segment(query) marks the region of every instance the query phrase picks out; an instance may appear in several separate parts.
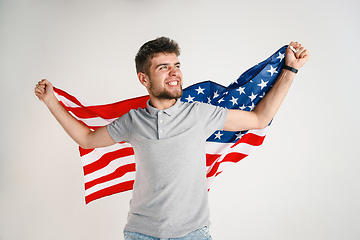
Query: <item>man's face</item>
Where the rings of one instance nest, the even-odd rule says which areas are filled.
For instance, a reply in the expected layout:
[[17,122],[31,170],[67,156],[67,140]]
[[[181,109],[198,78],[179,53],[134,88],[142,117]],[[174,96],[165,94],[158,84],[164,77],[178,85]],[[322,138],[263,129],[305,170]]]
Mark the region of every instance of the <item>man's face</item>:
[[156,98],[161,99],[179,99],[182,95],[182,73],[180,69],[180,63],[175,53],[160,53],[151,60],[151,65],[149,71],[149,76],[148,76],[150,83],[148,90],[149,90],[149,94]]

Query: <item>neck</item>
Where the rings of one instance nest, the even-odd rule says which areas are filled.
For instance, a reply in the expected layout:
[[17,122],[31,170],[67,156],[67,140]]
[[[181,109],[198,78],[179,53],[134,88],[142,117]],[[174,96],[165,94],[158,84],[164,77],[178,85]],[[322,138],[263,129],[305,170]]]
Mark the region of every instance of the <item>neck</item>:
[[175,104],[177,100],[175,99],[159,99],[152,97],[150,97],[150,105],[160,110],[163,110],[169,108]]

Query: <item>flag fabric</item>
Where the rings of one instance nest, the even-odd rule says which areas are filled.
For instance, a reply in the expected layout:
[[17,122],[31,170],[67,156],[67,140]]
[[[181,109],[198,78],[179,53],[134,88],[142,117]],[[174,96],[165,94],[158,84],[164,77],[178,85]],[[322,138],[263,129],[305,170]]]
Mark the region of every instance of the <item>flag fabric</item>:
[[[188,102],[198,101],[231,109],[240,109],[246,111],[252,111],[276,80],[281,71],[285,56],[286,45],[265,60],[246,71],[235,81],[226,87],[211,81],[206,81],[195,84],[184,89],[181,101]],[[130,143],[120,142],[108,147],[89,149],[79,147],[80,155],[83,166],[85,186],[85,202],[89,203],[100,198],[132,189],[135,180],[136,168],[134,153]],[[209,191],[213,179],[225,169],[233,164],[238,162],[246,157],[263,143],[268,127],[263,129],[238,132],[232,132],[220,130],[215,131],[206,141],[206,157],[208,189]],[[105,105],[89,105],[60,89],[54,88],[56,97],[67,110],[77,119],[93,130],[107,125],[130,110],[146,107],[149,96],[138,97]]]

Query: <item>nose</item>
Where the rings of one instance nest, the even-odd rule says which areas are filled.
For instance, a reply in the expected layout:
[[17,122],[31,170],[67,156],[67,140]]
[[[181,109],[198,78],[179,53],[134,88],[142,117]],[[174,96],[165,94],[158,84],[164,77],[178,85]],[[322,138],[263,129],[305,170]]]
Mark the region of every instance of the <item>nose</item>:
[[172,67],[169,72],[169,75],[172,76],[176,76],[178,73],[179,69],[175,67]]

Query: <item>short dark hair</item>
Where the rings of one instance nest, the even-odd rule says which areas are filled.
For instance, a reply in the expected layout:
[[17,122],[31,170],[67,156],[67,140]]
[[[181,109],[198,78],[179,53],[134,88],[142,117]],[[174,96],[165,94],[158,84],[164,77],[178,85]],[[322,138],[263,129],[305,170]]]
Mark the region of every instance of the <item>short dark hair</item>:
[[149,75],[149,71],[151,64],[151,59],[154,57],[159,53],[175,53],[177,57],[178,56],[180,55],[180,49],[178,44],[173,40],[169,38],[165,37],[159,37],[155,39],[147,42],[141,46],[135,58],[136,69],[137,73],[142,72],[148,75]]

